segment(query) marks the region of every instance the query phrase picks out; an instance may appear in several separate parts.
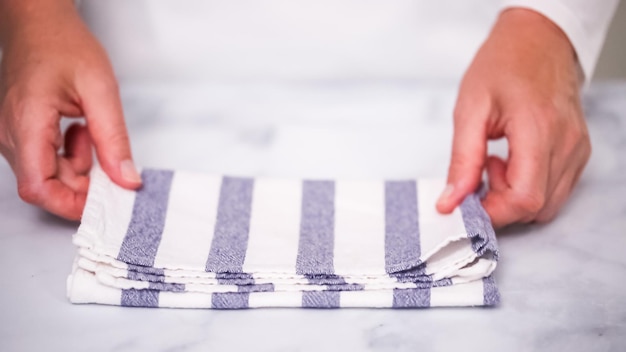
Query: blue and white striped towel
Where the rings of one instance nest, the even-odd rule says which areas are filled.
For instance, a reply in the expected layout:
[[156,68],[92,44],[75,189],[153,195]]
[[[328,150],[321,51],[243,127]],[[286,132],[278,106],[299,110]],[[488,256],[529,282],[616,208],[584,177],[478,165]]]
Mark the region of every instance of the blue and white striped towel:
[[99,168],[92,172],[91,186],[81,225],[73,239],[79,250],[68,283],[68,297],[72,303],[96,303],[126,306],[229,309],[261,307],[391,307],[396,308],[417,307],[495,305],[500,300],[492,275],[498,255],[494,231],[477,195],[471,195],[450,215],[437,214],[434,204],[445,182],[438,180],[370,181],[334,181],[243,178],[147,169],[142,171],[143,187],[135,193],[115,186]]

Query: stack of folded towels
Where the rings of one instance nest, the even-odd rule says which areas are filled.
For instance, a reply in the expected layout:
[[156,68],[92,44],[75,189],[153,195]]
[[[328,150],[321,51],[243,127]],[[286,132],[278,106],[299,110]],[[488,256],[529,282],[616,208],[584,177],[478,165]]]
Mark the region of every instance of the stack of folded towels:
[[436,200],[445,183],[440,180],[348,181],[247,178],[146,169],[142,171],[143,187],[137,191],[124,190],[114,184],[98,167],[93,172],[86,206],[80,227],[73,240],[79,251],[67,282],[68,296],[72,303],[94,303],[126,306],[231,309],[261,307],[312,307],[316,308],[367,307],[409,308],[414,307],[496,305],[500,298],[492,276],[498,256],[495,234],[477,194],[470,195],[451,215],[439,215],[435,208]]

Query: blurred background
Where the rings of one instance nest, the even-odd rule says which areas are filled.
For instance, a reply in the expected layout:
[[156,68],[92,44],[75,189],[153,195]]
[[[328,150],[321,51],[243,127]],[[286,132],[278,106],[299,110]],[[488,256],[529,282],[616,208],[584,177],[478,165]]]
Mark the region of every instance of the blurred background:
[[594,80],[616,79],[617,78],[626,79],[626,2],[621,0],[609,30],[605,44],[600,56],[596,70]]

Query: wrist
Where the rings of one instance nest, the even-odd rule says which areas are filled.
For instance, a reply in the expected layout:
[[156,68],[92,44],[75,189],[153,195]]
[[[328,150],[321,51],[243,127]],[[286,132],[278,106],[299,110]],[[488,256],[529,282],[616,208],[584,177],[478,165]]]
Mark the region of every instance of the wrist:
[[501,31],[515,34],[525,41],[535,46],[540,46],[569,56],[571,60],[576,61],[576,52],[569,39],[563,30],[548,18],[538,12],[523,8],[508,8],[501,12],[493,31]]
[[575,49],[564,31],[551,20],[538,12],[523,8],[509,8],[501,12],[490,36],[495,40],[500,48],[505,50],[510,49],[523,55],[527,58],[532,55],[540,61],[552,60],[562,68],[571,69],[580,87],[584,79]]
[[61,20],[66,21],[75,18],[79,18],[78,14],[75,8],[73,0],[0,0],[0,47],[4,48],[10,45],[12,41],[16,38],[40,37],[54,34],[54,24]]

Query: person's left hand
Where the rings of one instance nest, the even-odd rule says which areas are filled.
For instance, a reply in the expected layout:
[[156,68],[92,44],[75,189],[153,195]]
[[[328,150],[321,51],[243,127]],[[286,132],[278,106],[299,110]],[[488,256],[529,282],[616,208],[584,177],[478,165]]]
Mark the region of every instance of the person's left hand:
[[[553,22],[533,11],[515,8],[502,12],[490,35],[477,54],[462,81],[454,114],[454,135],[451,161],[448,176],[448,185],[437,204],[437,209],[443,213],[450,213],[469,194],[475,191],[481,182],[482,172],[486,169],[489,181],[489,190],[482,203],[496,228],[514,223],[545,222],[553,219],[568,197],[579,178],[590,156],[591,149],[589,137],[580,102],[579,89],[582,79],[575,53],[566,35]],[[506,161],[494,156],[487,156],[487,140],[503,138],[508,139],[509,155]]]

